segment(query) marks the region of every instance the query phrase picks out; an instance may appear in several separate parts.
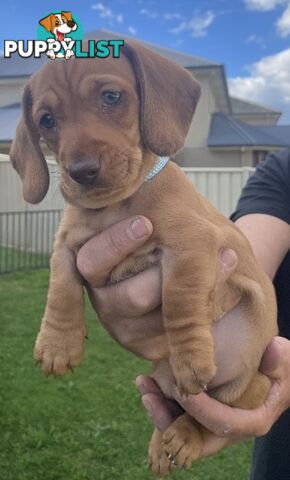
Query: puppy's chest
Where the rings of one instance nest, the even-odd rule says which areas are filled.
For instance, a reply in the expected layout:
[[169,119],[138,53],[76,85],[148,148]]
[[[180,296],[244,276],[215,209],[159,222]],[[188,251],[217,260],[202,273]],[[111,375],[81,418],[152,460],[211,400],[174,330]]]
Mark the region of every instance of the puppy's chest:
[[[73,228],[68,230],[66,240],[71,248],[77,252],[84,243],[90,238],[97,234],[99,234],[113,225],[128,218],[133,213],[119,209],[111,209],[109,208],[103,211],[87,214],[86,218],[80,216],[78,211],[78,221],[74,222],[79,228]],[[115,283],[130,277],[151,267],[151,266],[159,264],[162,256],[162,248],[158,239],[153,235],[144,245],[140,247],[133,253],[129,255],[114,268],[111,273],[110,282]],[[113,240],[117,249],[119,243],[122,244],[122,240],[118,239],[118,235],[115,235]]]
[[[112,270],[110,278],[110,283],[116,283],[139,273],[155,265],[159,264],[162,254],[162,248],[159,241],[155,238],[154,235],[142,246],[133,253],[129,255]],[[101,215],[98,222],[98,228],[102,231],[115,223],[119,222],[123,219],[128,218],[128,211],[120,209],[119,211],[113,211],[110,215],[108,211],[105,215]],[[130,214],[135,214],[135,212],[130,212]],[[115,241],[118,242],[117,236]]]
[[119,264],[112,270],[110,278],[110,283],[115,283],[121,281],[139,273],[155,265],[159,265],[162,255],[162,249],[154,242],[152,242],[142,248],[138,249],[135,253],[128,256]]

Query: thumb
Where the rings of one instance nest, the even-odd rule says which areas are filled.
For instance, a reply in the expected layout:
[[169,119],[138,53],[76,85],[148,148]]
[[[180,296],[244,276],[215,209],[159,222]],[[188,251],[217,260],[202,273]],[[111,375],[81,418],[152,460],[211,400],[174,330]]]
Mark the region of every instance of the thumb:
[[260,371],[264,374],[268,376],[273,379],[279,379],[283,373],[284,363],[283,361],[285,349],[288,353],[289,345],[289,341],[282,337],[277,336],[272,339],[271,343],[267,347],[263,355],[260,366]]
[[143,244],[149,238],[152,233],[153,229],[151,222],[143,216],[129,218],[113,225],[97,235],[91,238],[80,250],[77,257],[77,266],[80,273],[89,283],[93,287],[99,287],[105,284],[113,268],[121,262],[125,258]]
[[160,432],[164,432],[172,423],[176,418],[168,407],[168,405],[165,398],[159,395],[152,393],[152,394],[148,393],[142,396],[142,402],[148,414],[151,418],[154,425]]

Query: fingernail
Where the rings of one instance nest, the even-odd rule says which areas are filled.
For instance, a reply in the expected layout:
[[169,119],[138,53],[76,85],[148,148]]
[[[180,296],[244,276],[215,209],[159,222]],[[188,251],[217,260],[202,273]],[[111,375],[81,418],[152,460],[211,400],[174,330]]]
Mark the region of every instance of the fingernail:
[[153,416],[153,408],[151,402],[147,398],[143,398],[142,401],[144,406],[146,410],[148,415],[151,417]]
[[146,392],[145,385],[142,379],[143,378],[139,376],[139,377],[136,378],[135,383],[135,384],[139,391],[141,395],[145,394]]
[[232,426],[229,424],[225,424],[223,430],[223,435],[228,435],[232,430]]
[[237,257],[235,253],[232,249],[225,249],[220,252],[220,260],[226,269],[230,269],[234,267],[236,265],[237,261]]
[[149,236],[150,233],[151,235],[152,229],[151,224],[146,219],[142,217],[139,217],[136,219],[129,225],[128,230],[128,235],[134,240],[142,239],[143,238]]

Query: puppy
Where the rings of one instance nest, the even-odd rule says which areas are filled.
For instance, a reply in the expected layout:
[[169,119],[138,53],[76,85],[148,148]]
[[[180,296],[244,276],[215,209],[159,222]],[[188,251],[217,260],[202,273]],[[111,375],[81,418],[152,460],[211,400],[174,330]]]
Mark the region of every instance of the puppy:
[[[89,238],[113,224],[132,215],[145,215],[153,222],[154,230],[150,239],[111,272],[111,281],[119,281],[154,264],[160,264],[162,275],[162,308],[165,332],[162,347],[155,357],[153,376],[166,396],[170,398],[175,384],[183,395],[196,394],[207,388],[210,395],[225,403],[246,408],[254,408],[263,402],[269,390],[269,380],[257,372],[263,351],[273,336],[277,333],[275,296],[271,282],[258,265],[247,240],[237,228],[198,193],[177,165],[164,159],[180,150],[187,134],[200,93],[200,87],[185,69],[136,43],[127,42],[119,59],[73,59],[70,63],[61,60],[46,65],[30,79],[24,90],[22,115],[11,150],[11,160],[23,183],[23,194],[26,201],[36,204],[43,199],[49,186],[48,169],[38,141],[42,137],[54,153],[61,172],[61,190],[67,204],[55,241],[51,262],[51,276],[46,308],[33,354],[40,363],[45,374],[61,375],[82,361],[86,333],[83,299],[83,283],[76,267],[76,256],[80,248]],[[247,346],[247,355],[235,380],[211,389],[211,382],[216,373],[213,339],[211,329],[214,321],[238,302],[244,308],[251,340]],[[173,465],[189,466],[200,456],[207,431],[185,413],[177,419],[163,435],[155,429],[148,453],[152,470],[161,475],[169,473]],[[238,266],[222,288],[217,281],[218,253],[223,248],[233,248],[238,255]],[[139,342],[153,341],[150,331],[143,331]],[[132,346],[132,351],[138,351],[138,344]]]
[[[48,43],[53,43],[55,40],[59,42],[68,41],[72,39],[66,38],[66,34],[70,33],[77,29],[77,23],[73,20],[71,12],[67,11],[63,11],[59,14],[51,14],[44,18],[39,21],[39,24],[46,29],[46,30],[54,35],[55,39],[48,39]],[[62,58],[65,54],[59,53],[55,54],[53,48],[50,48],[47,52],[47,56],[52,59],[58,58]],[[75,55],[74,54],[73,50],[67,49],[65,56],[66,56],[66,60]]]

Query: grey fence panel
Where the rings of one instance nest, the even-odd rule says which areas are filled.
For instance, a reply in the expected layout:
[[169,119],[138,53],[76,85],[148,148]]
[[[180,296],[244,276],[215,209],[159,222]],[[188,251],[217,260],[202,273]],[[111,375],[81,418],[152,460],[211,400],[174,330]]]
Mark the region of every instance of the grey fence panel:
[[50,184],[49,189],[45,198],[43,201],[36,205],[31,205],[24,201],[22,197],[22,187],[20,179],[16,171],[13,169],[11,164],[7,155],[0,155],[0,212],[24,211],[53,210],[63,209],[65,204],[64,200],[59,189],[59,177],[58,168],[55,161],[48,159],[48,166],[50,174]]
[[227,217],[234,211],[243,187],[249,177],[254,171],[254,169],[249,167],[243,167],[239,168],[184,168],[183,170],[192,182],[195,188],[202,194],[222,213]]
[[49,259],[53,243],[54,236],[60,220],[62,212],[61,210],[55,210],[47,211],[44,210],[40,211],[12,212],[0,213],[0,274],[7,273],[24,269],[47,267],[49,263]]

